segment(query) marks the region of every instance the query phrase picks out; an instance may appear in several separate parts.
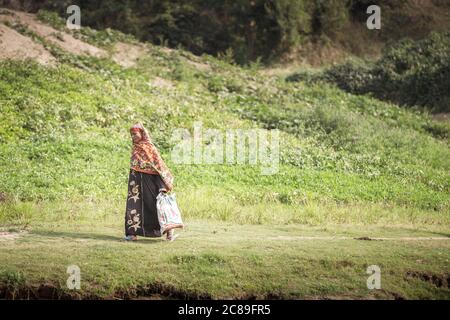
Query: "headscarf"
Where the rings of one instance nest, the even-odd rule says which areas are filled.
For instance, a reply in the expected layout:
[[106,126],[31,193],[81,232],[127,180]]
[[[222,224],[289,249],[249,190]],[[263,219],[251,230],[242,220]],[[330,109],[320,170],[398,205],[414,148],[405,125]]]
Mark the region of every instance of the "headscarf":
[[159,174],[168,190],[172,190],[174,177],[173,176],[161,157],[155,145],[153,144],[147,131],[142,124],[138,123],[129,128],[131,134],[135,131],[139,131],[141,135],[141,139],[137,142],[133,141],[133,145],[131,159],[131,168],[135,170],[152,174]]

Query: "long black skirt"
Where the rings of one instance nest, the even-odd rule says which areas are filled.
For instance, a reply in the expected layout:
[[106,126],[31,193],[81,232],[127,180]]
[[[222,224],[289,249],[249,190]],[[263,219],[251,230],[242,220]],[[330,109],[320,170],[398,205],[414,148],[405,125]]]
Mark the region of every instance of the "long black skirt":
[[131,169],[129,174],[128,191],[125,219],[125,234],[148,237],[158,237],[162,236],[157,214],[156,199],[160,189],[166,187],[159,175],[148,174],[136,171]]

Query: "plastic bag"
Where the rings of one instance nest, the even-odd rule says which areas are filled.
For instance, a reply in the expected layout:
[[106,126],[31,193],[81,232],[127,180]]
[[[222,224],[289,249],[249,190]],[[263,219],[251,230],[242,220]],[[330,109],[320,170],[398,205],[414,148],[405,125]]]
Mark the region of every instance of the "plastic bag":
[[182,228],[183,224],[180,211],[177,204],[175,194],[169,194],[162,192],[160,192],[157,197],[157,208],[158,220],[160,224],[161,230],[161,235],[171,229],[178,228]]

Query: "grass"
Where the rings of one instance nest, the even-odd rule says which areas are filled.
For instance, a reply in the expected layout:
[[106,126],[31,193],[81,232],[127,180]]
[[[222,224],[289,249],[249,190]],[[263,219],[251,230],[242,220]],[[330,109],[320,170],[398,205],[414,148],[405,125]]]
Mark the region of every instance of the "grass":
[[[365,96],[354,96],[333,87],[290,83],[279,77],[262,74],[257,67],[241,68],[208,56],[196,57],[182,50],[166,50],[148,44],[148,51],[133,68],[124,69],[109,59],[75,56],[54,47],[44,39],[33,37],[48,47],[60,63],[54,67],[44,67],[32,62],[0,61],[0,225],[2,230],[12,232],[28,231],[15,240],[0,241],[0,287],[7,288],[10,295],[23,296],[23,290],[47,283],[64,292],[67,265],[79,264],[83,275],[82,297],[106,297],[165,292],[180,297],[258,297],[449,298],[448,281],[449,252],[447,240],[356,241],[353,237],[373,236],[388,237],[449,236],[450,153],[447,126],[437,124],[427,113],[409,110]],[[130,151],[129,125],[138,120],[144,122],[176,178],[176,195],[188,226],[179,241],[170,244],[145,238],[137,244],[120,242]],[[203,127],[222,130],[259,128],[280,130],[280,165],[278,174],[263,176],[257,166],[175,164],[171,157],[174,129],[182,128],[192,131],[194,121],[201,121]],[[367,265],[376,264],[383,269],[382,291],[368,291],[365,285]],[[106,47],[115,42],[129,40],[112,32],[106,35],[87,30],[81,38]],[[34,37],[24,26],[14,26],[23,34]],[[170,86],[153,85],[157,78],[163,78]],[[301,240],[299,236],[313,236],[314,240]]]
[[[425,115],[415,114],[365,98],[370,104],[363,105],[360,97],[354,97],[330,88],[298,88],[292,93],[304,95],[304,101],[288,104],[282,101],[270,108],[255,99],[263,99],[257,94],[222,94],[212,93],[193,82],[180,82],[175,90],[164,89],[155,91],[140,87],[151,79],[135,79],[131,76],[115,77],[102,77],[97,72],[89,73],[64,65],[55,69],[48,69],[32,64],[3,62],[1,87],[2,101],[1,152],[3,156],[0,166],[6,174],[1,177],[3,192],[10,193],[20,200],[53,199],[70,188],[77,194],[93,196],[105,192],[116,197],[126,178],[129,148],[128,125],[139,118],[148,123],[154,140],[162,150],[170,165],[171,131],[180,127],[192,130],[193,119],[203,122],[203,127],[224,130],[230,128],[253,128],[257,125],[281,129],[280,157],[282,168],[277,175],[262,177],[256,168],[245,166],[236,174],[236,166],[199,166],[192,172],[192,166],[172,165],[181,189],[194,182],[208,185],[223,185],[225,189],[233,185],[240,194],[241,189],[272,187],[302,191],[337,200],[360,200],[408,204],[421,208],[447,211],[449,151],[446,140],[439,139],[426,132],[424,127],[430,120]],[[320,111],[335,96],[340,110],[337,114]],[[387,110],[378,109],[382,119],[370,116],[373,103]],[[354,113],[353,108],[363,108],[363,113]],[[308,104],[306,112],[299,105]],[[249,120],[251,114],[255,114],[253,122]],[[54,183],[63,174],[64,179]],[[313,99],[314,105],[305,101]],[[39,170],[29,171],[30,166]],[[295,89],[286,84],[290,91]]]
[[[276,199],[277,195],[272,193],[265,194],[269,199],[247,201],[244,194],[241,198],[226,195],[218,199],[214,196],[222,189],[204,187],[190,192],[177,192],[176,196],[180,206],[183,210],[183,216],[189,219],[202,219],[213,222],[226,222],[238,224],[261,225],[285,225],[298,224],[312,226],[328,226],[351,225],[364,228],[368,226],[390,226],[394,225],[419,230],[445,230],[450,223],[450,217],[433,210],[428,211],[393,205],[371,204],[361,202],[337,203],[333,200],[318,202],[312,201],[299,204],[285,203]],[[77,199],[35,201],[27,201],[4,203],[0,208],[1,224],[23,228],[32,228],[37,225],[55,222],[62,223],[66,222],[95,223],[122,221],[124,208],[123,201],[119,198],[114,201],[100,198],[81,197]]]
[[[80,224],[76,222],[44,224],[34,228],[31,232],[9,243],[0,242],[0,259],[9,263],[0,265],[0,276],[10,282],[17,278],[22,287],[33,289],[33,284],[42,283],[62,288],[62,292],[80,297],[134,298],[138,295],[164,292],[164,298],[295,298],[406,298],[410,299],[437,298],[448,299],[450,294],[446,282],[448,278],[448,252],[450,244],[449,240],[402,240],[403,236],[448,238],[448,234],[426,231],[414,232],[405,228],[379,228],[369,227],[362,230],[351,226],[338,228],[326,227],[251,225],[188,219],[186,229],[178,240],[170,244],[159,239],[142,239],[136,243],[120,243],[121,227],[119,223]],[[81,268],[81,292],[75,292],[64,289],[67,278],[66,267],[75,264]],[[367,266],[377,264],[382,271],[382,290],[372,290],[366,288]],[[401,237],[397,240],[366,241],[353,239],[364,236]]]

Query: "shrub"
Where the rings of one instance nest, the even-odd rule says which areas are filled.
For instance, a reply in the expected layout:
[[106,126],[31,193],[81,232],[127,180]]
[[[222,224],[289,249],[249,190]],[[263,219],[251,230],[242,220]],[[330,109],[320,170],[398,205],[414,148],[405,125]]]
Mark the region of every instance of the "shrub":
[[434,111],[450,111],[450,31],[440,33],[432,33],[428,38],[415,42],[409,39],[405,39],[387,48],[380,59],[374,64],[359,65],[351,62],[332,67],[316,75],[307,75],[299,73],[290,76],[285,80],[292,81],[316,82],[323,81],[336,84],[340,88],[348,92],[359,94],[371,94],[380,99],[395,102],[402,105],[427,107]]
[[336,83],[339,88],[346,91],[354,93],[364,93],[368,91],[367,88],[370,84],[373,79],[373,76],[370,71],[370,67],[367,65],[363,66],[350,63],[346,63],[327,70],[323,74],[320,79],[325,81],[330,82]]

